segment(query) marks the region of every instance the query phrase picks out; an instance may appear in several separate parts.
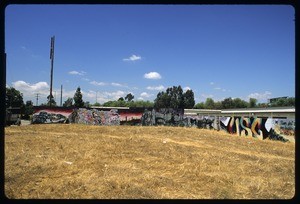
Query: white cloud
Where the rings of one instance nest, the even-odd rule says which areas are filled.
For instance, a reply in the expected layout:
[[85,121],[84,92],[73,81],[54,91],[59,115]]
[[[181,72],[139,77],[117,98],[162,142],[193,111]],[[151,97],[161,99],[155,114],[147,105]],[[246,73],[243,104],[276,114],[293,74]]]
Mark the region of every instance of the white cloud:
[[33,95],[37,93],[45,93],[49,92],[49,84],[48,86],[47,82],[38,82],[34,84],[26,83],[28,82],[23,81],[19,80],[21,81],[12,82],[13,87],[18,90],[25,95]]
[[118,87],[123,86],[119,83],[116,83],[112,82],[111,85],[114,86],[120,86]]
[[161,75],[159,73],[155,72],[151,72],[144,74],[144,78],[149,79],[161,79]]
[[217,90],[221,90],[221,88],[220,87],[216,87],[213,89]]
[[145,92],[143,92],[139,95],[142,97],[148,98],[152,96],[153,96],[153,94],[149,94]]
[[103,82],[91,81],[90,84],[97,86],[103,86],[107,84]]
[[90,79],[86,78],[82,78],[83,81],[90,81]]
[[152,90],[154,90],[161,91],[165,89],[166,88],[162,85],[158,85],[160,86],[149,86],[145,89]]
[[[83,96],[83,100],[85,101],[89,101],[92,105],[93,104],[96,102],[96,97],[98,103],[104,103],[108,101],[118,100],[121,97],[125,97],[127,93],[123,91],[117,90],[119,91],[107,92],[109,91],[103,92],[99,92],[99,90],[96,94],[96,92],[91,90],[87,91],[81,90]],[[73,93],[72,98],[75,92],[74,90]]]
[[123,61],[134,61],[141,60],[141,56],[138,56],[133,54],[133,55],[128,58],[124,58]]
[[[39,82],[31,84],[21,80],[20,81],[12,82],[12,87],[13,87],[18,90],[23,94],[23,100],[24,102],[28,100],[35,101],[37,93],[38,95],[39,93],[39,105],[41,102],[45,102],[46,98],[46,96],[48,96],[50,91],[49,86],[47,83],[48,82]],[[54,95],[54,91],[53,89],[53,93]],[[35,102],[34,103],[35,105]]]
[[86,72],[82,71],[74,71],[76,70],[68,72],[70,75],[81,75],[81,76],[86,74]]
[[214,85],[214,82],[210,82],[210,85]]
[[201,94],[201,97],[206,98],[213,98],[215,96],[211,94]]
[[184,87],[183,90],[184,91],[186,92],[187,90],[191,90],[191,88],[187,86],[188,87]]
[[125,97],[126,93],[123,91],[118,90],[120,91],[110,92],[103,92],[103,96],[104,96],[110,100],[116,100],[120,98],[121,97]]
[[265,93],[252,93],[248,95],[248,98],[254,98],[260,100],[266,100],[270,98],[271,98],[272,93],[268,91],[263,92]]
[[111,85],[117,87],[123,87],[127,88],[129,87],[125,84],[123,84],[112,82]]
[[[76,91],[77,90],[71,90],[69,91],[63,90],[63,98],[64,98],[66,99],[62,101],[64,102],[67,98],[73,98]],[[83,93],[82,89],[81,92]]]

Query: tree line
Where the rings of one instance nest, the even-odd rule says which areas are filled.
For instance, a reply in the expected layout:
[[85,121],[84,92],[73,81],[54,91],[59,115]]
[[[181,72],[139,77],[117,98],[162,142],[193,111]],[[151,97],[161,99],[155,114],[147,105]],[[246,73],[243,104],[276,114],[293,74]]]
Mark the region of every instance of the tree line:
[[[207,98],[205,102],[202,102],[195,104],[194,93],[191,89],[187,90],[184,92],[181,86],[176,86],[170,87],[165,90],[158,93],[154,101],[155,102],[139,100],[135,101],[134,96],[130,93],[125,96],[126,97],[121,97],[117,100],[108,101],[102,104],[99,103],[91,104],[95,106],[114,107],[148,108],[162,108],[185,109],[220,109],[243,108],[272,107],[295,106],[295,97],[278,98],[278,100],[274,100],[270,103],[257,103],[257,99],[251,97],[248,102],[239,98],[234,98],[228,97],[221,101],[215,101],[211,98]],[[19,91],[12,87],[6,87],[6,98],[5,100],[6,108],[11,107],[21,107],[21,113],[29,117],[33,112],[33,102],[30,100],[25,103],[23,101],[23,94]],[[75,93],[73,98],[69,97],[63,104],[63,107],[72,107],[81,108],[85,107],[87,108],[92,106],[88,101],[84,102],[80,87],[78,87]],[[49,96],[46,98],[48,99],[46,104],[41,104],[41,106],[57,106],[54,98]]]

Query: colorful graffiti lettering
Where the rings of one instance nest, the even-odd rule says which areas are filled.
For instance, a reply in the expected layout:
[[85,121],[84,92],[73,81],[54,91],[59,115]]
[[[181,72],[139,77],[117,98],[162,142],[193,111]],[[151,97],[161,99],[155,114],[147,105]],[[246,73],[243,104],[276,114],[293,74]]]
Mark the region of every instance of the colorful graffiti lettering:
[[93,125],[120,125],[120,118],[117,110],[113,109],[109,111],[101,111],[94,109],[89,110],[91,109],[78,108],[80,109],[75,109],[69,117],[70,124],[71,123],[75,123]]
[[[277,125],[273,122],[278,120],[279,119],[266,118],[250,117],[252,118],[242,117],[222,117],[220,120],[221,124],[221,128],[232,134],[237,134],[235,135],[242,136],[255,137],[261,139],[267,139],[265,138],[284,140],[284,137],[280,135],[287,129],[285,129],[279,128],[277,121]],[[292,134],[293,132],[293,128],[295,127],[292,127],[289,132]],[[281,120],[285,121],[288,119],[282,119]],[[294,124],[291,121],[290,124]]]

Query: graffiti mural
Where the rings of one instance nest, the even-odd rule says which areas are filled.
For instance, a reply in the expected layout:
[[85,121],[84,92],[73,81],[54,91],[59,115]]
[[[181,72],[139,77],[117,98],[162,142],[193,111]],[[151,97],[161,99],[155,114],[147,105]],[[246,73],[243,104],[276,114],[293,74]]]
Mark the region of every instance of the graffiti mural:
[[78,108],[80,109],[75,109],[69,117],[68,119],[70,123],[74,123],[92,125],[120,125],[120,117],[117,110],[116,109],[112,109],[109,111],[100,111],[96,109],[92,109]]
[[244,136],[255,137],[260,139],[264,139],[268,138],[271,139],[285,141],[289,141],[282,135],[287,135],[286,133],[287,131],[290,135],[294,135],[295,122],[291,119],[279,119],[267,118],[249,117],[251,118],[245,117],[221,117],[220,120],[221,129],[223,129],[232,134],[235,134],[239,136]]
[[195,127],[209,129],[214,129],[218,130],[220,129],[219,124],[219,117],[215,116],[185,116],[182,109],[177,110],[169,108],[164,108],[166,109],[150,110],[145,110],[145,111],[142,116],[141,120],[141,124],[145,126],[157,125],[176,126]]
[[183,119],[183,109],[179,109],[177,110],[170,108],[163,108],[157,110],[153,109],[152,111],[146,109],[142,116],[141,121],[142,125],[149,126],[154,125],[158,125],[177,126],[184,126]]
[[72,110],[68,110],[52,109],[40,109],[42,110],[37,110],[33,115],[31,120],[31,124],[41,124],[58,123],[67,123],[68,116],[72,113]]

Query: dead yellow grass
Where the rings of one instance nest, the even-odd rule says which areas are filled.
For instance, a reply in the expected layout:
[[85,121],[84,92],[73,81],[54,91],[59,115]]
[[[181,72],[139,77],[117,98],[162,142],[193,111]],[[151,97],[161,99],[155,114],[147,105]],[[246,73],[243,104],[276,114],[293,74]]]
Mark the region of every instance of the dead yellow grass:
[[241,137],[221,132],[191,128],[167,127],[97,126],[55,124],[47,125],[14,126],[5,128],[5,193],[8,198],[78,198],[83,199],[92,198],[96,199],[117,198],[152,198],[157,199],[164,198],[219,199],[225,198],[236,199],[270,199],[277,198],[288,199],[293,197],[295,192],[295,144],[267,140],[261,141],[254,138]]

